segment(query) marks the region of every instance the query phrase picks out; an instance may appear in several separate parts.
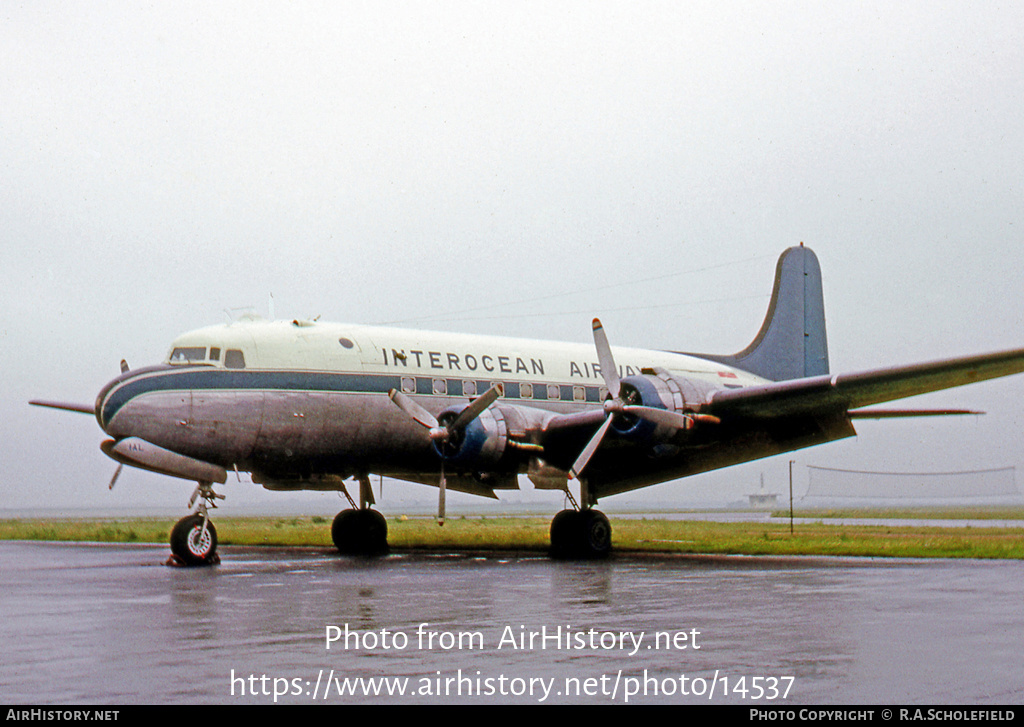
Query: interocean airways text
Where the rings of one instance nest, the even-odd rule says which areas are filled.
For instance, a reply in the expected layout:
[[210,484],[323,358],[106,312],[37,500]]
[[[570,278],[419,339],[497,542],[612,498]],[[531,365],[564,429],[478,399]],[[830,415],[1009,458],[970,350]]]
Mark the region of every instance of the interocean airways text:
[[[544,359],[518,355],[459,353],[411,349],[381,348],[384,366],[395,368],[412,368],[441,371],[455,374],[484,372],[541,376],[547,375]],[[596,362],[578,362],[573,360],[568,362],[568,371],[560,374],[573,378],[601,378],[600,364]],[[640,370],[629,365],[619,365],[619,376],[633,376]]]

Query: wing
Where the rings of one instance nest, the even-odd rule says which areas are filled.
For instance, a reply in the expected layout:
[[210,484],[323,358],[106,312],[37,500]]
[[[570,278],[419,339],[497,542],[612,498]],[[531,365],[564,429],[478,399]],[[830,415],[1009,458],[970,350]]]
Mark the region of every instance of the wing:
[[[694,414],[694,427],[673,433],[655,429],[652,438],[630,440],[615,433],[594,453],[585,475],[592,490],[602,497],[856,435],[850,419],[871,416],[863,407],[1012,374],[1024,372],[1024,349],[846,374],[817,376],[736,389],[716,390]],[[604,421],[603,411],[554,416],[546,421],[541,436],[547,462],[568,470],[575,455],[587,445],[589,437]],[[903,415],[970,413],[962,410],[924,412],[918,409],[899,413]],[[894,416],[898,412],[882,411],[878,416]]]

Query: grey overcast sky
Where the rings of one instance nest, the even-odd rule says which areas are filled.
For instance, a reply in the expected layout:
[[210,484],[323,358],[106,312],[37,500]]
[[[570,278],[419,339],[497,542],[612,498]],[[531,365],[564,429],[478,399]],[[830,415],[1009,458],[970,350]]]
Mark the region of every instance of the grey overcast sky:
[[[173,337],[186,330],[229,320],[226,310],[250,306],[265,316],[272,293],[278,315],[590,342],[590,318],[599,314],[615,344],[724,353],[740,349],[753,337],[766,310],[776,257],[801,240],[817,252],[823,269],[832,371],[838,372],[1023,346],[1024,4],[1008,2],[293,2],[16,2],[0,1],[0,407],[0,508],[185,506],[191,484],[128,470],[112,493],[105,488],[115,465],[98,450],[103,435],[91,417],[28,407],[31,397],[91,402],[125,357],[134,367],[162,360]],[[929,396],[914,405],[983,408],[988,416],[972,419],[858,423],[861,437],[795,454],[801,464],[907,471],[1024,465],[1024,375]],[[781,491],[788,456],[652,488],[661,499],[739,496],[756,488],[761,471]],[[282,496],[234,484],[227,505]]]

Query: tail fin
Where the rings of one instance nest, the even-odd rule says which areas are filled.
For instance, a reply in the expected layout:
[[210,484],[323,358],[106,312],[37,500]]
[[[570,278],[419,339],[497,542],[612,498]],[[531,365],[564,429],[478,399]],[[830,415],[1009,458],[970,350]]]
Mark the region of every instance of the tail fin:
[[801,244],[784,251],[778,260],[773,291],[767,314],[760,330],[750,345],[743,350],[730,356],[703,355],[702,357],[723,363],[773,381],[780,381],[829,374],[829,369],[820,266],[815,253]]

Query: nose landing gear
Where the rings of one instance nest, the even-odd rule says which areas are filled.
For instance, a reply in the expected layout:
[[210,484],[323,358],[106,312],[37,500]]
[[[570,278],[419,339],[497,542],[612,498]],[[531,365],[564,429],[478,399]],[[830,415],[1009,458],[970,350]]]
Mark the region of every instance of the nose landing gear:
[[214,493],[211,482],[200,482],[190,499],[189,506],[193,505],[198,498],[202,499],[194,513],[178,521],[172,530],[170,540],[172,555],[166,564],[180,566],[194,566],[213,565],[221,562],[217,550],[217,532],[209,516],[208,509],[216,508],[215,499],[224,499],[224,495]]

